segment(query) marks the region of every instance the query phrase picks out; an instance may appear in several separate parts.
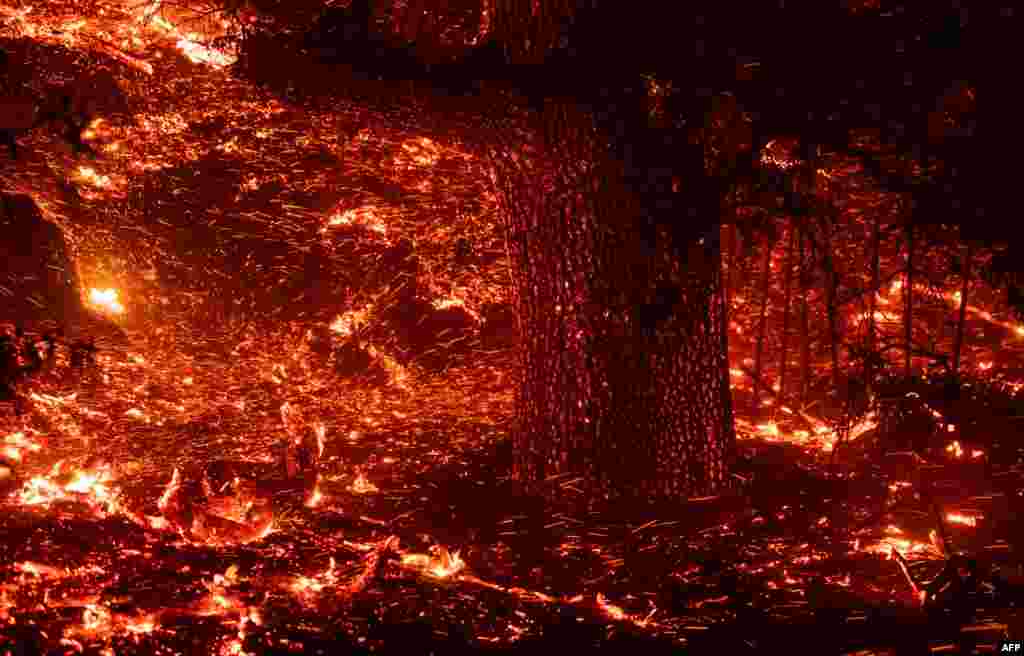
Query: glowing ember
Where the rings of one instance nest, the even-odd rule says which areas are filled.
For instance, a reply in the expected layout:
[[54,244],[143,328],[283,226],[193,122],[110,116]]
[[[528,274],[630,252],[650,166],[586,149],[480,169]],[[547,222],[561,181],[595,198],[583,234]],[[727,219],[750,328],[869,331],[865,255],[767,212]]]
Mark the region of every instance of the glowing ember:
[[113,289],[100,289],[92,288],[89,294],[89,303],[96,308],[111,314],[119,315],[125,312],[124,306],[120,303],[117,290]]
[[952,455],[956,458],[960,458],[963,457],[964,452],[959,442],[955,440],[946,446],[946,451]]

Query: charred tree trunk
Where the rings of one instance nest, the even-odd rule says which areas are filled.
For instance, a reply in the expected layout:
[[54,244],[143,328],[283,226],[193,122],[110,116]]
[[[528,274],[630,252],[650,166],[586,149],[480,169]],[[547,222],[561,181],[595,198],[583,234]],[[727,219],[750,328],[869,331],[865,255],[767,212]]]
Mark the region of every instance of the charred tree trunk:
[[837,288],[838,276],[835,270],[832,240],[832,217],[826,216],[823,221],[824,242],[823,263],[824,272],[826,277],[825,292],[826,310],[829,334],[829,339],[831,362],[831,374],[833,389],[838,389],[840,372],[839,363],[839,335],[837,323],[838,316],[837,301]]
[[810,391],[811,371],[811,352],[808,290],[809,286],[809,273],[806,269],[805,252],[806,227],[802,226],[798,237],[799,247],[801,298],[801,384],[800,397],[802,402],[806,403]]
[[724,299],[727,314],[732,312],[732,300],[737,288],[737,282],[738,278],[737,271],[739,264],[738,252],[739,248],[738,239],[738,230],[735,223],[729,223],[725,228],[727,250],[728,254],[725,258],[725,272],[723,276]]
[[865,383],[869,392],[873,389],[875,372],[874,365],[875,360],[874,356],[877,346],[876,325],[877,297],[880,284],[880,220],[876,217],[873,222],[870,245],[871,277],[871,291],[869,301],[869,310],[867,344],[867,350],[865,362]]
[[[609,153],[590,116],[570,102],[547,104],[544,130],[523,134],[519,142],[495,146],[490,151],[506,224],[522,338],[522,375],[514,434],[515,476],[529,486],[573,478],[593,498],[677,499],[720,492],[726,481],[726,466],[734,441],[729,383],[719,245],[721,196],[707,184],[699,154],[694,176],[684,181],[658,179],[642,193],[639,162],[628,163]],[[694,220],[687,224],[663,222],[664,203],[691,210]],[[684,229],[692,230],[687,244],[682,243]],[[558,488],[547,487],[546,494],[559,494]]]
[[958,378],[960,374],[960,365],[964,333],[964,329],[966,316],[968,288],[970,276],[970,268],[972,256],[972,248],[969,242],[965,247],[965,252],[961,268],[962,278],[962,283],[960,293],[959,311],[956,331],[954,345],[952,372],[954,376]]
[[908,223],[905,230],[907,249],[904,295],[904,308],[905,374],[908,378],[912,375],[913,327],[913,294],[914,250],[915,246],[914,239],[914,233],[912,224]]
[[783,316],[783,326],[782,330],[779,366],[779,395],[784,398],[786,393],[786,378],[788,363],[789,332],[793,269],[794,247],[796,232],[796,227],[791,224],[787,241],[787,248],[784,281]]
[[760,408],[760,381],[764,379],[762,370],[764,347],[767,325],[767,312],[770,289],[771,259],[772,253],[772,241],[766,237],[764,241],[764,256],[760,286],[761,300],[759,315],[758,333],[755,348],[754,381],[754,402],[755,410]]

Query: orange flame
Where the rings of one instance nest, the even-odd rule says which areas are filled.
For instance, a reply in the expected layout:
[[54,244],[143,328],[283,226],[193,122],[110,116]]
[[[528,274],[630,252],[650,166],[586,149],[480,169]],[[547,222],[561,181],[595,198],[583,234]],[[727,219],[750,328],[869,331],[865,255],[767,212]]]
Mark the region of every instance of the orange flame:
[[435,578],[444,579],[459,573],[466,567],[458,551],[449,552],[444,546],[436,547],[436,557],[425,554],[406,554],[401,556],[401,564],[408,568],[417,570],[424,574]]
[[972,527],[976,527],[978,522],[978,517],[951,512],[946,514],[945,518],[948,522]]
[[119,315],[125,312],[124,306],[120,303],[117,290],[113,289],[98,289],[94,288],[90,290],[89,299],[89,303],[96,308],[111,314]]

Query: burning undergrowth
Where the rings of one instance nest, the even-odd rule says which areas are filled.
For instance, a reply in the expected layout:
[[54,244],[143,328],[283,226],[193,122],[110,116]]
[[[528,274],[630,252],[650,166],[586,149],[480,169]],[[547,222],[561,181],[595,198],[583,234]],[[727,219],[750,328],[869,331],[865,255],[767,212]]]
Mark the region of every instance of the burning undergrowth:
[[[692,500],[679,509],[646,509],[628,516],[540,506],[503,477],[515,379],[508,348],[516,339],[495,205],[474,159],[456,138],[410,128],[414,121],[336,98],[330,112],[297,107],[229,76],[174,24],[146,26],[138,16],[106,4],[106,16],[72,21],[58,15],[18,14],[23,35],[80,56],[120,62],[124,88],[139,108],[132,120],[99,122],[91,136],[103,157],[74,164],[38,133],[26,162],[3,168],[5,185],[28,192],[66,231],[77,256],[87,304],[120,326],[127,336],[73,367],[69,344],[58,347],[51,366],[24,384],[25,415],[0,416],[0,492],[4,513],[0,586],[0,638],[67,652],[135,653],[203,650],[229,654],[433,644],[506,647],[553,635],[580,644],[656,638],[668,649],[712,643],[742,625],[759,647],[792,639],[780,627],[822,621],[852,649],[879,636],[860,629],[876,616],[911,618],[975,604],[942,641],[999,633],[1008,620],[999,611],[1015,593],[1012,514],[1020,504],[1015,454],[948,429],[932,462],[907,453],[868,457],[886,422],[880,408],[843,427],[808,408],[779,403],[776,417],[742,416],[737,426],[744,435],[736,498]],[[971,481],[982,462],[1001,476],[1002,494],[952,495],[942,481]],[[942,574],[960,549],[975,555],[973,588]],[[732,377],[739,398],[748,388],[749,368],[739,355]],[[556,480],[569,500],[574,481]]]

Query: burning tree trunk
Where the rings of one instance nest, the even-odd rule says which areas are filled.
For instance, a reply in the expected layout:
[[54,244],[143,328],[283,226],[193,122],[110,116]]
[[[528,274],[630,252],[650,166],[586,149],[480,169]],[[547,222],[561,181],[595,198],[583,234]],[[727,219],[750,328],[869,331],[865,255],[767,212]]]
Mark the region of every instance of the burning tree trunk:
[[0,273],[0,294],[4,299],[0,304],[0,320],[31,323],[39,321],[56,323],[70,330],[76,326],[83,312],[76,270],[59,227],[44,219],[32,198],[25,195],[0,194],[0,259],[3,263]]
[[912,373],[912,354],[913,346],[912,341],[913,333],[912,329],[913,323],[913,297],[914,241],[913,225],[908,223],[905,229],[907,246],[906,269],[905,277],[906,283],[903,291],[904,297],[904,328],[905,350],[905,374],[908,378]]
[[867,351],[865,361],[865,383],[869,391],[873,389],[876,342],[876,325],[877,297],[880,284],[880,218],[875,217],[872,228],[871,245],[871,285],[870,289],[868,327],[867,344]]
[[960,370],[960,364],[964,332],[967,304],[967,297],[970,274],[970,267],[972,256],[972,248],[969,242],[965,247],[965,253],[961,267],[962,281],[960,293],[959,311],[954,346],[952,371],[954,376],[959,376]]
[[784,397],[786,393],[786,375],[788,366],[789,327],[790,321],[794,250],[794,245],[797,231],[795,225],[790,225],[787,243],[786,266],[784,284],[783,315],[783,325],[781,339],[781,351],[779,365],[779,397]]
[[802,402],[806,402],[810,390],[811,372],[811,351],[809,321],[809,307],[808,296],[809,278],[805,258],[805,226],[801,226],[798,237],[799,246],[801,303],[801,376],[800,397]]
[[764,237],[764,256],[760,288],[761,296],[761,302],[759,316],[758,334],[755,349],[754,404],[756,409],[760,407],[760,383],[763,379],[762,366],[767,320],[767,312],[770,288],[772,242],[770,238]]
[[[506,220],[522,339],[522,377],[514,437],[515,475],[529,486],[550,479],[573,479],[595,496],[674,499],[717,493],[726,481],[726,464],[733,440],[718,232],[720,197],[701,176],[704,164],[699,160],[691,180],[660,180],[669,188],[640,195],[636,166],[624,168],[608,153],[590,117],[569,103],[547,108],[546,124],[562,126],[491,150],[496,182]],[[664,209],[652,199],[658,194],[661,201],[687,204],[696,212],[688,225],[658,223],[653,217]],[[683,253],[678,252],[683,228],[692,231]]]
[[826,216],[822,222],[824,237],[823,267],[826,278],[825,291],[831,362],[831,373],[833,389],[838,389],[840,372],[839,363],[839,340],[837,298],[838,275],[835,270],[832,240],[832,216]]

